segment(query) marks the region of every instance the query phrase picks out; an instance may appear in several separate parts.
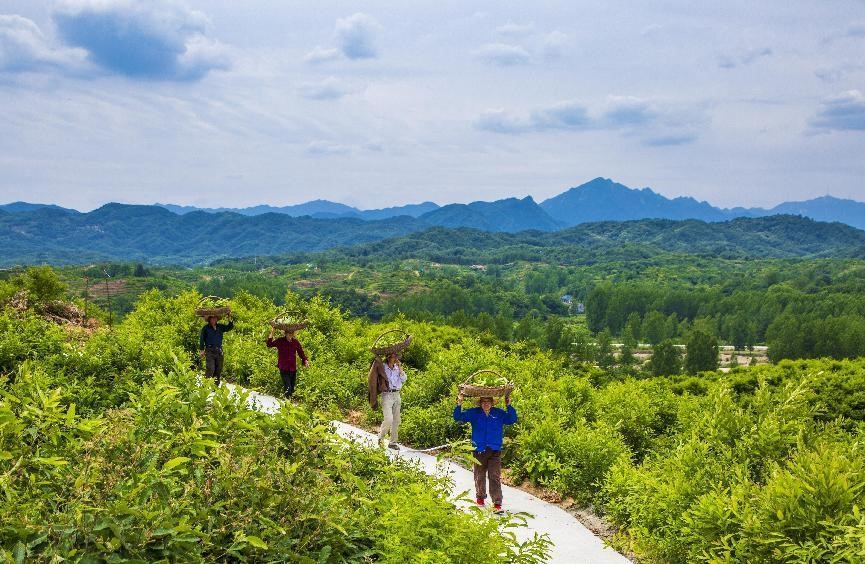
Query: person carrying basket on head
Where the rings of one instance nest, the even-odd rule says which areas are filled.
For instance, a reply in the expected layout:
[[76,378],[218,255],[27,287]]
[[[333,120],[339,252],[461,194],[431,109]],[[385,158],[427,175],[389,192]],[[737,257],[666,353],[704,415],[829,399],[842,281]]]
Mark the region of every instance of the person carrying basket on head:
[[517,412],[511,404],[509,393],[505,395],[506,410],[494,407],[494,398],[488,396],[478,398],[478,406],[465,410],[461,409],[464,398],[463,393],[459,393],[453,415],[456,422],[466,422],[471,424],[472,440],[476,462],[473,467],[477,505],[483,507],[487,496],[487,478],[489,482],[489,489],[496,513],[501,513],[503,498],[501,483],[501,453],[504,436],[504,425],[510,425],[517,422]]
[[222,345],[223,341],[223,334],[233,329],[234,326],[230,311],[227,316],[228,322],[227,324],[218,323],[219,316],[209,314],[206,318],[207,324],[202,327],[199,342],[200,354],[205,360],[205,375],[209,378],[214,378],[217,386],[221,384],[221,377],[224,361]]
[[399,355],[395,352],[387,354],[383,368],[387,381],[388,390],[381,392],[381,402],[383,414],[383,420],[378,435],[379,442],[383,444],[386,433],[390,432],[390,440],[387,447],[395,450],[399,450],[398,441],[398,430],[401,420],[401,389],[407,379],[406,375],[401,366]]
[[283,384],[283,391],[286,398],[290,398],[293,394],[296,386],[297,364],[297,356],[300,357],[305,368],[309,366],[309,360],[305,353],[301,344],[296,337],[295,330],[290,328],[284,329],[284,335],[274,339],[276,328],[271,324],[271,330],[266,342],[267,347],[277,349],[277,366],[279,370]]
[[[370,369],[368,379],[368,388],[370,405],[374,410],[380,402],[382,408],[383,420],[378,435],[379,444],[383,444],[386,433],[390,432],[390,440],[387,447],[399,451],[398,440],[398,428],[401,421],[401,390],[408,377],[401,366],[399,353],[409,346],[413,337],[401,330],[392,330],[384,333],[377,338],[371,349],[374,356]],[[387,336],[393,337],[395,333],[402,334],[402,340],[392,344],[379,346],[380,342]],[[380,356],[384,358],[385,362],[379,361]]]

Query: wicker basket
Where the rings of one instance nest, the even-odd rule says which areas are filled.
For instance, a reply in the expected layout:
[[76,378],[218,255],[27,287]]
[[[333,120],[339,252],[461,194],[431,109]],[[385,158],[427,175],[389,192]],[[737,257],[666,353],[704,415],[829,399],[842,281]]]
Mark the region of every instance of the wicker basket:
[[[391,330],[381,334],[372,345],[371,350],[373,354],[385,356],[394,353],[398,353],[408,347],[412,339],[411,335],[401,330]],[[405,336],[398,342],[386,345],[378,345],[386,335],[394,334],[392,333],[400,333]]]
[[479,370],[468,377],[463,383],[458,385],[459,394],[469,397],[490,397],[507,396],[513,391],[514,387],[513,383],[509,382],[505,384],[497,386],[486,386],[469,383],[473,380],[480,374],[487,373],[492,373],[499,377],[503,377],[499,373],[493,370]]
[[[195,310],[195,315],[207,318],[212,316],[221,317],[226,316],[231,314],[231,310],[229,306],[220,304],[224,303],[228,300],[215,296],[205,296],[199,301]],[[211,305],[203,305],[207,301],[211,302]]]
[[268,322],[273,328],[285,331],[293,332],[308,327],[309,325],[308,321],[298,321],[302,316],[300,312],[292,310],[281,313]]

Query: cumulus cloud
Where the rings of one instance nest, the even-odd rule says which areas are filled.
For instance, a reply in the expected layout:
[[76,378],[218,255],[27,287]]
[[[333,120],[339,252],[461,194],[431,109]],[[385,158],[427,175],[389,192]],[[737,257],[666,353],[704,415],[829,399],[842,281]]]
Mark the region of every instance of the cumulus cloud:
[[576,100],[567,100],[532,110],[523,116],[501,109],[492,109],[482,112],[474,124],[477,129],[504,134],[520,134],[558,130],[564,131],[617,130],[630,136],[636,136],[646,145],[657,146],[682,144],[695,141],[699,136],[698,128],[703,120],[692,112],[680,109],[664,108],[650,101],[630,96],[609,96],[600,110],[594,112],[583,102]]
[[752,64],[762,58],[771,56],[773,53],[772,49],[767,47],[751,49],[734,55],[721,55],[719,58],[718,66],[722,68],[729,69]]
[[323,156],[344,155],[349,153],[350,149],[344,145],[330,143],[326,141],[318,140],[309,143],[306,148],[306,153],[311,156]]
[[341,57],[341,53],[338,49],[332,48],[327,48],[317,47],[311,51],[304,57],[304,61],[311,64],[319,64],[335,60]]
[[495,31],[500,36],[511,38],[521,38],[532,34],[535,32],[535,28],[534,24],[518,24],[511,22],[505,24],[496,28]]
[[300,86],[300,93],[305,98],[315,100],[329,100],[338,99],[354,91],[350,85],[332,75],[319,82],[311,82],[305,83]]
[[565,130],[581,130],[593,127],[593,121],[589,116],[587,108],[581,103],[577,101],[563,101],[544,108],[533,111],[530,115],[530,121],[536,130],[560,129]]
[[510,66],[527,64],[531,62],[531,56],[524,48],[518,45],[513,45],[502,43],[491,43],[483,46],[475,52],[476,56],[485,62],[501,66]]
[[545,59],[554,59],[560,57],[563,53],[567,45],[569,39],[568,35],[560,31],[556,30],[549,33],[543,34],[541,37],[539,50]]
[[833,130],[840,131],[865,131],[865,95],[857,90],[851,90],[828,98],[823,101],[817,115],[811,119],[810,124],[813,129],[827,131]]
[[212,70],[229,68],[230,58],[227,47],[207,36],[209,25],[207,17],[201,12],[190,9],[180,3],[164,0],[153,2],[135,2],[131,0],[66,0],[57,7],[53,17],[59,36],[65,43],[85,50],[90,61],[107,71],[135,78],[162,80],[198,80]]
[[475,126],[479,129],[500,133],[523,133],[550,130],[573,130],[586,129],[593,126],[586,107],[578,101],[568,100],[533,110],[525,118],[501,109],[493,109],[484,111],[476,121]]
[[607,108],[604,113],[602,119],[603,124],[612,128],[630,126],[637,126],[647,124],[656,119],[658,115],[656,111],[652,109],[648,101],[636,97],[624,96],[609,96],[608,101]]
[[356,13],[351,16],[337,20],[335,26],[335,39],[338,46],[329,48],[318,46],[304,57],[304,61],[311,64],[319,64],[337,60],[344,57],[350,60],[368,59],[378,57],[377,38],[383,28],[375,19],[365,13]]
[[525,65],[546,60],[552,60],[562,56],[569,40],[568,35],[558,30],[543,32],[536,29],[534,24],[520,24],[509,22],[496,28],[495,32],[502,40],[485,44],[471,53],[476,57],[487,64],[499,66],[512,66]]
[[52,46],[37,25],[29,19],[15,15],[0,15],[0,72],[21,72],[57,69],[73,71],[83,68],[85,61],[85,53],[81,50],[58,47]]
[[351,60],[377,57],[376,37],[383,27],[373,18],[363,13],[357,13],[347,18],[337,20],[336,27],[336,35],[339,48],[345,57]]

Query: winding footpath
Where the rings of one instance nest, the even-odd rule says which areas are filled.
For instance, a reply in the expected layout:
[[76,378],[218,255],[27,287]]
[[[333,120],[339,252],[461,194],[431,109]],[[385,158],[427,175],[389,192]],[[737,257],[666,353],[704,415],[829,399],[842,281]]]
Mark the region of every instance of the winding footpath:
[[[611,548],[606,547],[602,541],[566,511],[519,489],[502,485],[506,509],[512,513],[523,512],[530,515],[526,520],[526,526],[515,529],[516,536],[523,541],[532,538],[535,533],[548,535],[553,544],[548,562],[556,564],[626,564],[630,561]],[[448,475],[453,483],[452,493],[455,498],[468,492],[470,500],[475,487],[471,471],[451,462],[437,460],[435,456],[406,449],[398,451],[387,449],[388,455],[412,461],[430,475]],[[333,424],[336,433],[345,438],[377,449],[377,438],[374,434],[336,420]],[[249,394],[247,402],[250,408],[266,413],[276,413],[280,408],[280,399],[250,390],[244,390]],[[233,392],[244,389],[231,384],[224,384]]]

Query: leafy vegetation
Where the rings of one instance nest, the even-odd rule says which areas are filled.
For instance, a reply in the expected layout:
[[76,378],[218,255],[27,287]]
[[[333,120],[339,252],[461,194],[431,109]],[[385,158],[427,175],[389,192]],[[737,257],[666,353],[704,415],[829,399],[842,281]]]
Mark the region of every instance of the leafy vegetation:
[[[594,507],[620,528],[616,541],[649,561],[862,561],[865,454],[861,446],[865,424],[865,361],[861,359],[790,360],[717,372],[715,325],[696,308],[684,349],[663,338],[645,370],[625,358],[628,349],[613,350],[609,326],[596,335],[571,317],[524,315],[506,339],[489,330],[448,325],[434,314],[421,321],[393,311],[384,324],[349,315],[325,299],[286,291],[278,302],[239,289],[231,300],[237,329],[225,337],[227,378],[265,392],[278,393],[280,384],[272,353],[262,345],[269,319],[283,308],[301,310],[312,325],[300,335],[312,364],[300,373],[297,394],[302,408],[288,406],[274,420],[245,410],[237,400],[198,385],[188,367],[197,362],[195,341],[200,322],[190,314],[201,294],[185,290],[173,296],[153,289],[141,295],[134,310],[112,331],[61,329],[34,313],[7,308],[0,320],[0,371],[6,375],[0,412],[0,483],[6,495],[0,534],[7,557],[51,558],[114,554],[124,558],[245,559],[297,554],[328,560],[426,558],[430,561],[466,561],[470,543],[490,548],[489,557],[528,561],[542,552],[542,543],[519,545],[495,533],[497,524],[453,511],[442,499],[443,485],[374,453],[343,445],[325,430],[324,417],[350,417],[370,426],[381,420],[364,399],[370,345],[381,332],[399,327],[415,337],[402,359],[409,378],[404,388],[401,438],[419,448],[467,438],[451,416],[457,385],[477,369],[492,368],[517,385],[512,397],[521,421],[507,430],[504,458],[512,480],[530,482]],[[833,262],[742,264],[722,293],[711,289],[725,271],[703,273],[694,295],[784,297],[785,307],[807,294],[834,311],[856,317],[861,263]],[[621,333],[630,347],[636,333],[660,331],[670,317],[657,310],[625,313]],[[675,271],[672,265],[657,264],[648,272],[620,271],[607,277],[636,276],[633,283],[613,286],[606,303],[651,289],[639,279]],[[518,267],[496,275],[520,297],[549,271]],[[490,273],[456,269],[455,287],[494,285]],[[53,288],[48,270],[3,282],[2,296],[36,279]],[[423,277],[391,265],[386,276],[412,281]],[[378,532],[394,527],[402,531],[398,539]],[[669,285],[685,289],[687,273]],[[248,507],[273,506],[251,514]]]
[[[446,498],[447,484],[403,463],[389,461],[382,452],[357,447],[332,435],[323,417],[311,409],[287,405],[273,417],[246,409],[245,400],[204,382],[188,366],[198,322],[190,313],[199,295],[188,292],[170,300],[153,291],[143,295],[134,311],[112,330],[54,324],[32,310],[7,306],[0,315],[0,553],[8,561],[71,559],[85,561],[213,560],[327,562],[405,561],[456,562],[500,559],[513,562],[538,562],[546,551],[543,539],[519,543],[508,532],[517,522],[456,510]],[[235,300],[241,335],[233,343],[231,371],[256,383],[273,374],[270,359],[242,354],[245,348],[264,348],[246,339],[261,328],[258,317],[276,306],[247,295]],[[340,313],[314,303],[321,340],[339,328]]]

